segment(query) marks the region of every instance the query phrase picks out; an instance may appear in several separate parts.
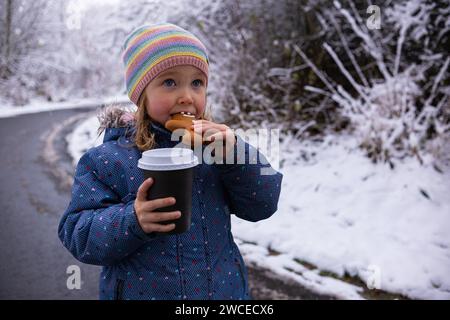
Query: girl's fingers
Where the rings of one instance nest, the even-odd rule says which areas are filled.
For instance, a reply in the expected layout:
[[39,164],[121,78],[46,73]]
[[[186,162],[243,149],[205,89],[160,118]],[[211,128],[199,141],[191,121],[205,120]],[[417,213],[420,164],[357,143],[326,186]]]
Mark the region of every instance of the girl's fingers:
[[208,138],[213,135],[223,135],[225,132],[218,129],[219,128],[213,127],[209,127],[211,128],[204,128],[202,133],[200,134],[203,136],[203,140],[208,140],[205,138]]
[[148,178],[142,183],[138,189],[136,197],[137,200],[142,202],[147,200],[147,193],[149,189],[153,183],[153,179],[152,178]]
[[176,203],[176,199],[173,197],[168,197],[166,198],[161,198],[153,200],[147,201],[147,203],[145,205],[144,210],[147,212],[152,212],[156,209],[165,207],[173,205]]
[[192,125],[193,130],[196,131],[203,132],[210,129],[213,129],[217,131],[224,131],[228,128],[227,126],[222,124],[218,124],[213,122],[203,120],[200,122],[196,122],[196,123]]
[[209,124],[196,124],[192,126],[192,127],[194,131],[194,132],[201,133],[211,128],[211,125]]
[[166,221],[174,220],[180,218],[182,212],[178,211],[172,211],[170,212],[151,212],[145,215],[142,220],[143,223],[156,223]]
[[204,125],[209,124],[214,122],[212,122],[207,120],[201,119],[203,120],[197,120],[193,121],[193,124],[196,125]]
[[209,138],[214,135],[218,134],[222,134],[216,130],[210,129],[204,132],[203,133],[203,140],[205,140],[209,141]]
[[221,130],[222,130],[228,127],[227,126],[223,124],[221,124],[206,120],[196,120],[198,121],[193,121],[193,125],[196,126],[214,126]]
[[234,145],[236,141],[235,134],[230,130],[226,130],[228,131],[222,131],[214,133],[208,136],[204,135],[206,136],[206,141],[223,141],[225,140],[226,142],[231,144]]
[[167,232],[171,231],[175,228],[175,224],[170,224],[166,225],[153,223],[147,223],[149,224],[144,224],[144,231],[148,233],[153,232]]
[[224,140],[225,137],[224,132],[220,131],[222,132],[217,132],[209,135],[205,135],[204,141],[220,141]]

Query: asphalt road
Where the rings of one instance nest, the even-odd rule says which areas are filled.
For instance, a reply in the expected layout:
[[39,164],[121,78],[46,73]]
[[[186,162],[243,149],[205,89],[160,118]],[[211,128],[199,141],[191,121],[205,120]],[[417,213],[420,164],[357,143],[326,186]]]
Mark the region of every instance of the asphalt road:
[[[57,229],[60,218],[70,200],[70,187],[73,168],[69,157],[66,153],[65,136],[72,128],[78,118],[82,117],[93,110],[79,109],[72,109],[23,115],[15,117],[0,119],[0,132],[2,139],[0,146],[0,203],[1,207],[0,240],[0,299],[98,299],[98,278],[101,268],[80,263],[63,247],[57,235]],[[329,299],[318,295],[300,286],[280,280],[267,270],[262,270],[253,266],[249,268],[250,288],[254,299]],[[67,267],[77,265],[81,271],[81,288],[69,290],[67,286]],[[52,148],[49,153],[49,141]]]
[[[1,208],[0,239],[0,299],[98,299],[98,275],[101,268],[80,263],[63,247],[57,235],[57,229],[59,220],[69,201],[69,194],[66,190],[62,191],[48,173],[49,169],[41,158],[43,146],[42,137],[55,125],[70,117],[86,110],[81,109],[59,111],[22,115],[17,117],[0,119],[0,134],[2,138],[0,146],[0,204]],[[68,278],[67,268],[72,265],[78,265],[81,270],[81,289],[68,290],[66,282]]]

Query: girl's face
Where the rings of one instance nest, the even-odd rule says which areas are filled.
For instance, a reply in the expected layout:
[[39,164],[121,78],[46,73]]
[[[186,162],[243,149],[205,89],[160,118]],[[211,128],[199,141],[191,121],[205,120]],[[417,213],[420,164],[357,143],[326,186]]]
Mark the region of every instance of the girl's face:
[[145,104],[146,110],[152,120],[164,125],[166,121],[170,120],[170,115],[183,111],[193,113],[197,119],[203,114],[206,104],[206,76],[198,69],[189,65],[183,65],[170,68],[159,75],[148,84],[144,92],[146,97]]

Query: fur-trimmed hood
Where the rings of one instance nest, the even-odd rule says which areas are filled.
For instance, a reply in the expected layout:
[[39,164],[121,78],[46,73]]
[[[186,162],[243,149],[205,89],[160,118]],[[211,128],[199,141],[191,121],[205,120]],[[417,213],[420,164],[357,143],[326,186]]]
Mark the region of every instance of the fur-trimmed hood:
[[97,114],[97,118],[100,124],[97,132],[99,136],[104,132],[103,142],[120,139],[121,136],[125,138],[129,137],[135,128],[135,114],[134,110],[130,107],[118,104],[110,104],[101,109]]
[[111,104],[106,106],[99,111],[97,115],[100,125],[98,129],[98,133],[100,134],[108,128],[123,128],[128,127],[135,122],[134,110],[130,107],[125,106],[120,104]]
[[[136,127],[135,108],[129,106],[118,104],[110,104],[101,109],[97,114],[99,122],[98,134],[99,136],[104,132],[103,142],[123,139],[127,143],[136,131]],[[163,136],[170,141],[170,131],[157,123],[151,122],[151,128],[150,130]]]

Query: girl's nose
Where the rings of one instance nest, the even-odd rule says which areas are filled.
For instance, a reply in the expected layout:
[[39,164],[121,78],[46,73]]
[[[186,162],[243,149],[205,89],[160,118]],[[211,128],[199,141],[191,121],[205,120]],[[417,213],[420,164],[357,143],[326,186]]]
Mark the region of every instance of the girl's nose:
[[183,91],[178,99],[178,104],[183,105],[188,104],[192,104],[193,102],[192,96],[189,90],[183,90]]

